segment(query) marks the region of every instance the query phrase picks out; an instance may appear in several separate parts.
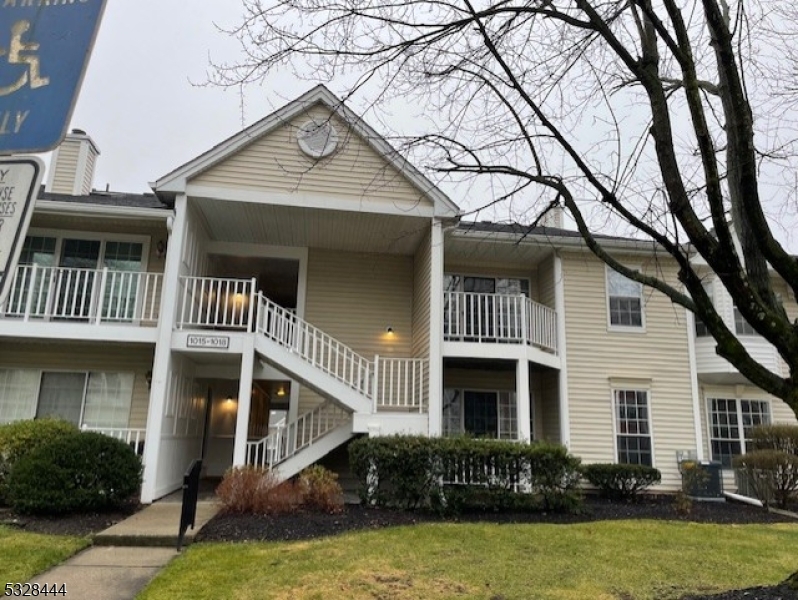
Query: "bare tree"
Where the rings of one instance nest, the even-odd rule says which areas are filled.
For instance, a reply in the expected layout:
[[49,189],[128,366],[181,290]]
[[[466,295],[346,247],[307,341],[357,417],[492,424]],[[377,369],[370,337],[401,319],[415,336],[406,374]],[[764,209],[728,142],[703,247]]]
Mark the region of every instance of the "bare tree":
[[[717,341],[717,351],[754,384],[787,402],[798,415],[798,323],[791,322],[773,283],[798,293],[798,262],[776,238],[766,216],[765,201],[795,201],[781,180],[793,180],[795,139],[790,114],[794,80],[792,8],[779,0],[485,0],[244,0],[245,16],[235,32],[244,47],[244,59],[236,65],[216,65],[215,80],[225,86],[260,81],[277,69],[292,68],[297,75],[324,81],[343,76],[352,82],[347,95],[376,89],[380,98],[410,94],[436,115],[440,131],[419,135],[412,143],[429,151],[426,162],[441,173],[492,178],[502,202],[534,191],[537,217],[556,206],[565,206],[593,254],[622,274],[666,294],[672,301],[693,311]],[[626,267],[595,235],[594,223],[619,222],[676,262],[681,285]],[[756,361],[720,317],[703,286],[707,266],[725,286],[745,320],[778,351],[790,369],[787,378]],[[769,195],[764,199],[762,180],[767,179]],[[706,266],[695,266],[699,255]]]

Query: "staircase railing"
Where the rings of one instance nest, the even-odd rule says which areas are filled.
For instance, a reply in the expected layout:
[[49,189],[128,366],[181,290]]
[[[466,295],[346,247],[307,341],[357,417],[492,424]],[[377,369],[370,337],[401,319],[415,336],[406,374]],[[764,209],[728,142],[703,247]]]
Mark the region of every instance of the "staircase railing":
[[334,429],[345,423],[351,418],[350,414],[332,402],[327,401],[289,423],[285,426],[257,441],[247,442],[246,451],[246,464],[261,467],[272,467],[291,457],[301,450],[311,445],[317,440]]
[[256,327],[258,332],[293,352],[313,366],[353,389],[364,396],[371,397],[372,378],[374,374],[373,363],[336,339],[299,317],[292,311],[276,304],[258,292]]

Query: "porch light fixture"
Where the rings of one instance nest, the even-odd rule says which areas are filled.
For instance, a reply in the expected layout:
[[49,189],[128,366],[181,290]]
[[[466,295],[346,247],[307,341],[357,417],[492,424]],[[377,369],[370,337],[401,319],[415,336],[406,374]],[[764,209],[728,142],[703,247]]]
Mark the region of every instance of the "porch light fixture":
[[232,396],[230,395],[228,395],[226,399],[226,403],[227,405],[231,405],[234,401]]
[[282,397],[286,395],[286,391],[284,387],[284,386],[281,385],[277,390],[276,394],[278,397]]
[[153,374],[152,370],[148,370],[145,374],[145,379],[147,384],[148,390],[151,390],[152,380]]
[[390,325],[388,325],[385,330],[388,335],[393,335],[394,331],[393,327]]
[[164,240],[160,240],[157,242],[156,249],[156,256],[159,258],[163,258],[165,255],[167,248],[167,244]]

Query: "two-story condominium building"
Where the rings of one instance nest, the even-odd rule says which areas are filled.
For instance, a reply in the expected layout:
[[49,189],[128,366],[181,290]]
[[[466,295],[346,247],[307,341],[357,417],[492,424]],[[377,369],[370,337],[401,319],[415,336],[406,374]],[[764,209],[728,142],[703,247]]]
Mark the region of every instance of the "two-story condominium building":
[[[178,488],[190,460],[203,456],[205,475],[219,476],[232,465],[269,465],[286,477],[342,448],[353,436],[413,433],[434,436],[468,434],[512,440],[547,440],[564,444],[585,462],[634,462],[654,465],[663,472],[663,491],[679,486],[677,451],[730,464],[730,457],[745,450],[745,432],[756,422],[796,421],[789,407],[752,386],[714,353],[712,341],[684,309],[608,269],[590,254],[577,234],[554,224],[530,230],[522,226],[461,222],[458,207],[324,87],[318,87],[152,183],[153,194],[130,195],[91,191],[92,170],[98,151],[83,132],[72,133],[54,156],[45,192],[40,194],[10,296],[0,310],[0,422],[52,414],[126,440],[142,454],[145,467],[142,500],[148,503]],[[675,268],[647,245],[629,239],[607,238],[605,243],[630,264],[676,280]],[[775,351],[748,330],[717,283],[713,297],[747,343],[775,368],[783,368]]]

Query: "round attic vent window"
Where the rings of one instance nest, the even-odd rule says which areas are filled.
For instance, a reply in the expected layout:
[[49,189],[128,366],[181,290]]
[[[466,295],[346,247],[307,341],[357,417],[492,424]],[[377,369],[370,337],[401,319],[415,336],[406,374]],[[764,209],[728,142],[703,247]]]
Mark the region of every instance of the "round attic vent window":
[[322,121],[310,120],[299,127],[297,134],[298,145],[305,154],[314,158],[322,158],[327,156],[336,150],[339,141],[337,129],[328,121]]

